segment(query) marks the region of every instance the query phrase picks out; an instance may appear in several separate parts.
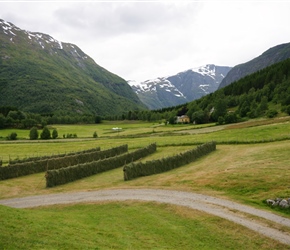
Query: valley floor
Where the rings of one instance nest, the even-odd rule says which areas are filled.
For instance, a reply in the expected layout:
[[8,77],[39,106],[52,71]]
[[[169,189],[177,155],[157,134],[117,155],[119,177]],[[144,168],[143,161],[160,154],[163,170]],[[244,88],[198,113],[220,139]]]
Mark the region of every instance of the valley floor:
[[[192,209],[202,211],[231,221],[235,223],[240,224],[265,236],[276,240],[286,245],[290,245],[290,219],[285,218],[265,211],[227,200],[205,195],[189,192],[158,189],[118,189],[114,190],[106,190],[82,192],[66,193],[32,196],[10,199],[0,200],[0,204],[7,206],[18,208],[26,208],[59,204],[67,204],[93,202],[104,202],[132,200],[143,201],[151,201],[161,203],[166,203],[175,205],[188,207]],[[280,230],[282,226],[285,230]]]

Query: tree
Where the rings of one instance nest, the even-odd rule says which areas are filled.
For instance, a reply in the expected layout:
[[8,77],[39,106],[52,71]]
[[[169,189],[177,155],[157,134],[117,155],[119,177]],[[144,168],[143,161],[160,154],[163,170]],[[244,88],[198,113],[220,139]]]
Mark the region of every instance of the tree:
[[255,118],[259,116],[257,115],[259,115],[257,111],[258,105],[255,100],[253,100],[250,107],[250,110],[247,114],[248,117],[251,118]]
[[27,119],[23,119],[21,122],[23,128],[30,128],[36,125],[37,123],[37,121],[33,119],[29,118],[25,118]]
[[274,118],[276,115],[277,117],[278,111],[274,109],[269,109],[271,110],[268,110],[266,114],[268,118]]
[[175,116],[171,116],[168,121],[170,125],[171,124],[175,124],[176,118]]
[[218,124],[220,125],[224,124],[225,121],[224,117],[220,116],[218,118]]
[[231,123],[235,123],[238,122],[238,118],[236,114],[237,113],[231,112],[230,112],[226,114],[224,118],[225,119],[225,123],[227,124]]
[[226,101],[224,97],[220,97],[216,102],[214,108],[214,110],[212,114],[212,117],[214,121],[218,121],[219,116],[220,117],[224,117],[226,115],[227,111],[227,105]]
[[200,110],[201,110],[197,104],[195,103],[197,102],[193,102],[188,105],[188,110],[186,114],[188,117],[192,117],[194,113],[199,111]]
[[0,113],[0,129],[4,128],[6,123],[6,119],[4,115]]
[[290,114],[290,105],[289,105],[286,107],[286,111],[289,116]]
[[102,120],[101,116],[96,116],[95,119],[95,123],[98,124],[102,122]]
[[52,136],[53,139],[56,139],[58,137],[58,133],[56,129],[53,129]]
[[251,111],[249,102],[248,101],[244,101],[239,107],[239,113],[240,117],[244,117],[247,116],[248,112],[249,112]]
[[49,129],[47,129],[49,128],[45,126],[42,131],[40,136],[42,140],[43,139],[50,139],[51,138],[51,134]]
[[203,124],[207,122],[207,116],[205,112],[201,110],[194,112],[192,116],[192,121],[196,123],[194,124]]
[[268,110],[268,97],[267,96],[263,96],[261,100],[261,102],[259,106],[259,110],[260,112],[264,112],[264,111]]
[[12,118],[14,120],[18,120],[18,121],[22,120],[26,118],[24,113],[20,111],[9,111],[8,115],[7,116]]
[[7,139],[10,140],[16,140],[17,138],[17,133],[13,132],[11,134],[7,136]]
[[30,140],[34,140],[38,139],[39,134],[37,128],[36,127],[32,127],[30,130],[29,136],[30,138]]

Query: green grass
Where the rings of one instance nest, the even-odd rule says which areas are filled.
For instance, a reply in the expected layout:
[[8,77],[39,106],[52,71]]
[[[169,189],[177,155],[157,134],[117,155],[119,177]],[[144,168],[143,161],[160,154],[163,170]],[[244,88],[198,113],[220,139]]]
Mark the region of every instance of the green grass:
[[[205,128],[203,127],[213,126],[213,124],[195,125],[164,125],[164,123],[143,122],[139,121],[116,121],[112,122],[108,121],[104,121],[100,124],[78,125],[67,125],[57,124],[48,126],[51,132],[55,128],[58,132],[58,138],[62,140],[63,135],[72,134],[76,134],[80,138],[93,138],[93,133],[96,131],[99,137],[112,137],[142,135],[157,133],[162,133],[178,131],[183,130]],[[25,129],[2,129],[0,132],[0,139],[4,140],[7,136],[13,132],[16,132],[18,136],[18,139],[29,139],[29,130]],[[117,127],[122,129],[119,131],[115,131],[112,129]],[[39,136],[42,131],[43,130],[39,129]]]
[[[290,197],[289,181],[290,175],[289,162],[290,140],[279,141],[279,138],[289,135],[290,127],[288,120],[273,120],[263,120],[232,125],[223,130],[204,133],[202,128],[193,130],[198,134],[189,134],[195,126],[166,127],[165,135],[161,132],[162,126],[158,127],[155,133],[138,137],[153,125],[148,123],[106,123],[99,126],[101,136],[97,139],[75,141],[71,140],[60,141],[0,143],[0,155],[3,159],[28,156],[39,154],[53,154],[81,150],[99,146],[103,149],[125,144],[129,144],[129,150],[145,146],[153,142],[157,142],[157,152],[141,161],[156,159],[180,153],[194,147],[196,142],[206,142],[214,139],[223,143],[227,138],[239,142],[261,140],[265,138],[273,138],[274,142],[253,144],[218,144],[216,151],[188,165],[161,174],[139,178],[124,183],[122,168],[116,169],[53,188],[45,188],[44,173],[6,180],[0,182],[0,199],[40,194],[120,188],[155,188],[179,190],[202,193],[225,198],[274,212],[289,217],[290,213],[285,210],[273,210],[264,203],[265,199],[279,197],[286,198]],[[122,203],[90,205],[59,206],[31,209],[15,209],[0,207],[0,214],[6,214],[0,220],[1,242],[0,248],[9,249],[8,245],[13,244],[11,249],[65,249],[66,244],[70,249],[79,249],[81,244],[89,249],[146,249],[171,249],[175,248],[190,249],[220,249],[288,249],[270,240],[262,237],[233,223],[189,209],[149,203]],[[134,131],[135,137],[123,137],[116,135],[107,136],[105,131],[114,125],[120,127],[126,127],[126,132]],[[63,126],[67,131],[81,129],[91,132],[91,126]],[[160,225],[160,231],[156,225]]]
[[[156,142],[159,147],[173,145],[192,145],[212,141],[219,143],[249,143],[290,139],[290,126],[289,117],[283,119],[273,119],[273,124],[268,124],[266,120],[259,124],[254,126],[250,123],[237,124],[219,131],[214,131],[215,127],[210,127],[205,130],[203,126],[193,125],[168,126],[151,123],[137,122],[120,122],[116,123],[108,122],[96,125],[52,125],[59,131],[59,135],[70,133],[75,133],[79,136],[77,140],[67,139],[32,141],[14,141],[10,143],[6,141],[0,141],[0,158],[3,162],[3,164],[7,164],[9,159],[22,158],[41,155],[49,155],[69,152],[87,149],[99,146],[104,149],[124,144],[128,144],[130,149],[136,149]],[[120,127],[124,130],[120,133],[111,131],[113,127]],[[13,130],[0,130],[0,136],[9,134]],[[95,130],[99,136],[96,140],[92,136]],[[15,131],[23,134],[30,132],[26,130]]]
[[203,213],[166,204],[122,202],[122,203],[84,204],[65,206],[57,206],[32,209],[13,209],[0,206],[1,213],[6,215],[1,218],[0,231],[0,249],[6,249],[129,249],[214,249],[240,249],[290,249],[283,245],[252,232],[239,225],[234,225],[228,221]]
[[[44,173],[41,173],[3,181],[0,182],[0,198],[5,198],[41,194],[76,191],[97,190],[107,188],[130,188],[139,187],[146,188],[151,187],[193,191],[194,192],[200,192],[212,195],[213,194],[230,198],[241,202],[246,203],[265,209],[270,209],[263,201],[269,198],[282,197],[290,197],[288,181],[290,177],[289,164],[290,141],[283,142],[277,142],[260,144],[242,145],[218,145],[216,151],[190,164],[164,173],[146,177],[138,178],[131,181],[124,182],[122,168],[120,168],[82,179],[78,181],[59,186],[49,189],[45,188],[45,182]],[[187,150],[195,146],[180,146],[178,147],[161,147],[157,148],[157,152],[141,160],[146,161],[174,155]]]

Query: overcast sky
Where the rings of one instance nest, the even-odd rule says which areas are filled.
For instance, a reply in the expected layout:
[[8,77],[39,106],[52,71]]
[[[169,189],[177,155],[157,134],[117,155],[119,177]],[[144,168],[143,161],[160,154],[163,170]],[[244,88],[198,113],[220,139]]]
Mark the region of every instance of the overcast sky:
[[34,32],[40,32],[48,34],[60,41],[76,44],[99,65],[127,80],[143,81],[157,77],[173,75],[179,72],[207,64],[215,64],[221,66],[232,66],[249,61],[271,47],[284,43],[290,42],[290,1],[235,1],[179,1],[80,1],[31,1],[27,2],[19,1],[0,2],[0,19],[11,22],[20,28]]

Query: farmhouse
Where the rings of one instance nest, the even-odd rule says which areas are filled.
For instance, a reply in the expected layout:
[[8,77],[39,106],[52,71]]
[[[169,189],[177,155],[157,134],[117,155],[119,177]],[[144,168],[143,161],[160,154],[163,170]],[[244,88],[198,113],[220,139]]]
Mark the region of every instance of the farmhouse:
[[177,116],[176,124],[177,123],[190,123],[190,119],[187,115],[183,115],[181,116]]

